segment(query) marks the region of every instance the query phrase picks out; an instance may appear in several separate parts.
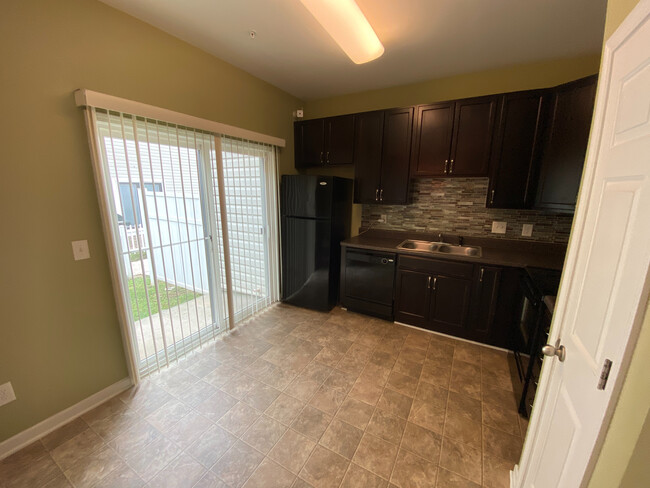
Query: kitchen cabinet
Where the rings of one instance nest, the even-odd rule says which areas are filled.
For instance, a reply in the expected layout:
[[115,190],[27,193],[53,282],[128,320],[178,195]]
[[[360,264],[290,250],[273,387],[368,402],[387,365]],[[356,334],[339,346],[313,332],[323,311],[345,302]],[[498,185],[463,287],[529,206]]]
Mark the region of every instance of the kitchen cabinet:
[[414,109],[412,107],[403,109],[394,109],[360,114],[356,117],[354,147],[355,181],[355,203],[406,204],[408,197],[409,166],[413,117]]
[[319,119],[315,119],[297,122],[294,125],[295,163],[296,168],[315,167],[322,166],[352,164],[354,147],[354,115],[344,115]]
[[486,205],[490,208],[509,208],[518,209],[529,208],[534,204],[537,170],[537,165],[543,132],[544,118],[544,109],[550,92],[543,90],[532,90],[506,94],[500,97],[490,165],[490,174]]
[[412,152],[412,175],[417,176],[446,176],[449,162],[454,116],[454,102],[449,102],[426,105],[421,105],[417,107],[413,147]]
[[478,275],[475,279],[473,315],[470,324],[471,332],[477,341],[482,342],[487,342],[490,338],[490,334],[493,330],[494,321],[497,311],[499,292],[502,270],[500,267],[480,265],[476,267]]
[[488,96],[427,105],[418,106],[411,164],[412,176],[454,177],[487,176],[489,164],[497,102],[497,96]]
[[398,262],[395,313],[395,320],[440,332],[456,335],[463,335],[462,331],[466,329],[469,317],[472,279],[474,268],[474,264],[438,260],[400,255]]
[[552,91],[549,114],[546,123],[547,128],[542,150],[537,194],[535,208],[565,212],[574,212],[585,159],[595,99],[597,75],[595,75],[556,87]]
[[398,264],[395,283],[395,320],[401,322],[430,330],[500,347],[508,347],[510,332],[514,322],[513,312],[515,308],[511,298],[516,295],[519,272],[514,268],[507,268],[455,261],[446,261],[401,255],[398,258]]
[[431,284],[432,278],[430,273],[425,271],[420,271],[398,267],[396,283],[398,300],[396,309],[395,320],[417,326],[428,328],[430,314],[431,294]]
[[441,275],[435,275],[432,279],[431,287],[432,291],[431,310],[431,314],[430,318],[432,330],[449,334],[462,336],[464,331],[467,327],[470,308],[470,299],[472,283],[470,279],[466,279]]

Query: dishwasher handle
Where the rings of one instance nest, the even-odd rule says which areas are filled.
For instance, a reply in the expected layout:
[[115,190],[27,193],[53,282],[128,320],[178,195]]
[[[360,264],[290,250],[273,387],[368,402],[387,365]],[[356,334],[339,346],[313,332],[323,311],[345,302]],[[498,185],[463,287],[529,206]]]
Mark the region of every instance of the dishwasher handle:
[[346,263],[351,263],[356,262],[372,264],[394,265],[395,259],[394,255],[380,255],[368,252],[348,251],[346,255]]

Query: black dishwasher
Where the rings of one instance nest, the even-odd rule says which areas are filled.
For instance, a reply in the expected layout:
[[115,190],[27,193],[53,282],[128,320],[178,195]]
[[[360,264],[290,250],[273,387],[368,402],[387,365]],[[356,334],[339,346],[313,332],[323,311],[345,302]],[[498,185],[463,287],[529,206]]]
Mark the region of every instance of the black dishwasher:
[[391,320],[393,320],[393,304],[396,254],[384,252],[366,250],[344,247],[343,251],[341,270],[341,304],[349,310],[360,312]]

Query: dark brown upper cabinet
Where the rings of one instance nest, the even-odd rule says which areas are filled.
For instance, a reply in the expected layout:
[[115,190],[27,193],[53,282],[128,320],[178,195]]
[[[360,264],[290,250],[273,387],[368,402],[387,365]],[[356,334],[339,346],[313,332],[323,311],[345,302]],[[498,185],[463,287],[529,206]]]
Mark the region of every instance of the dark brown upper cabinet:
[[497,97],[489,96],[418,106],[411,164],[413,176],[437,176],[450,177],[487,176],[489,164],[497,101]]
[[536,164],[541,146],[543,132],[545,103],[550,92],[543,90],[534,90],[506,94],[500,97],[490,165],[490,175],[486,206],[493,208],[509,208],[516,209],[529,208],[533,205],[535,197],[535,181],[537,168]]
[[354,148],[354,115],[345,115],[334,117],[302,121],[294,123],[295,164],[296,168],[316,167],[320,166],[352,164]]
[[546,123],[547,128],[543,143],[535,208],[564,212],[574,212],[585,159],[595,99],[597,75],[595,75],[556,87],[552,91],[549,114]]
[[452,139],[452,132],[454,117],[454,102],[449,102],[417,106],[416,123],[412,153],[413,176],[446,176]]
[[406,204],[408,197],[409,166],[414,108],[406,108],[357,114],[355,125],[354,153],[355,175],[355,188],[354,199],[355,203]]

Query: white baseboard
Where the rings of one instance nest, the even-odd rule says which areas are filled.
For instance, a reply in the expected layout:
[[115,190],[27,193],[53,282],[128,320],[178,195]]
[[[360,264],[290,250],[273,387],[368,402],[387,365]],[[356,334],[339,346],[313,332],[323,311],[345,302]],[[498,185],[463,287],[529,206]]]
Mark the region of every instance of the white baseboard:
[[1,460],[62,426],[129,388],[132,384],[132,380],[128,377],[113,384],[56,414],[21,432],[0,443],[0,460]]
[[474,341],[435,331],[433,331],[414,326],[404,323],[398,321],[394,321],[394,325],[395,324],[402,326],[429,333],[433,335],[437,335],[468,343],[474,344],[485,347],[500,351],[509,352],[509,350],[504,348]]

